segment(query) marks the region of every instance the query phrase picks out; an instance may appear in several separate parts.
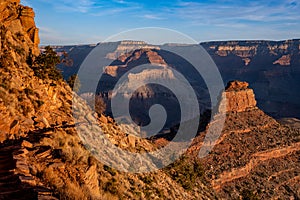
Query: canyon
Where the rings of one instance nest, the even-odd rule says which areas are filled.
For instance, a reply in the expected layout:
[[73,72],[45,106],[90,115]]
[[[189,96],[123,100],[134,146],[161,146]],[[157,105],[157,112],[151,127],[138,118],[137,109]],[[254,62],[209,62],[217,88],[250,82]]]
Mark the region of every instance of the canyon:
[[[216,64],[219,70],[225,84],[232,80],[238,80],[247,81],[255,92],[258,106],[263,109],[266,113],[277,119],[282,118],[299,118],[300,108],[299,84],[300,62],[300,40],[275,41],[238,41],[216,42],[206,42],[200,44],[209,54]],[[202,97],[199,101],[205,104],[201,106],[204,111],[207,107],[211,107],[205,84],[202,79],[194,74],[193,67],[189,63],[170,52],[188,52],[193,56],[198,57],[195,55],[195,45],[167,44],[163,45],[150,45],[144,42],[130,41],[100,44],[105,53],[101,62],[106,63],[106,65],[94,70],[105,75],[105,79],[101,85],[105,93],[109,93],[112,89],[115,83],[124,73],[141,64],[161,64],[166,65],[177,70],[181,73],[196,87],[197,95]],[[84,46],[64,46],[56,47],[57,52],[67,52],[74,63],[73,67],[68,67],[61,65],[59,67],[63,72],[65,79],[77,72],[84,59],[95,47],[95,45],[86,45]],[[153,52],[140,56],[138,53],[139,49],[144,49],[143,51]],[[82,88],[82,92],[90,92],[88,89]],[[133,57],[135,61],[130,58]],[[127,48],[127,51],[123,50]]]
[[[198,95],[199,106],[203,108],[203,117],[212,118],[206,122],[202,117],[198,122],[203,125],[187,150],[180,159],[166,167],[147,173],[134,173],[119,171],[101,162],[105,160],[120,163],[132,169],[139,167],[153,167],[153,163],[146,162],[138,166],[139,156],[132,163],[128,163],[121,157],[111,157],[116,153],[109,148],[103,148],[107,152],[99,158],[91,143],[86,143],[81,136],[87,136],[92,141],[104,141],[124,151],[142,154],[155,151],[170,143],[169,139],[176,135],[176,129],[172,125],[179,120],[173,116],[169,121],[172,131],[152,138],[140,138],[137,131],[130,127],[116,122],[113,118],[102,113],[96,113],[80,95],[91,92],[88,87],[84,88],[90,80],[86,77],[80,80],[83,86],[77,95],[58,74],[46,68],[41,68],[40,58],[47,57],[48,48],[39,50],[38,30],[34,21],[34,13],[32,9],[21,5],[19,0],[5,0],[0,3],[1,22],[0,49],[0,199],[46,199],[50,200],[63,199],[225,199],[300,199],[300,165],[299,161],[300,147],[300,137],[299,120],[287,118],[278,121],[266,114],[264,108],[269,113],[275,116],[297,117],[297,94],[292,92],[297,91],[299,67],[298,63],[299,41],[270,42],[266,41],[240,42],[213,42],[202,44],[216,62],[227,84],[228,79],[241,79],[242,81],[230,81],[219,96],[219,103],[215,105],[218,112],[212,116],[206,109],[211,107],[203,80],[194,74],[194,70],[186,70],[191,65],[181,58],[162,50],[167,47],[149,45],[144,42],[130,41],[104,44],[106,51],[100,56],[107,64],[103,66],[97,66],[91,74],[105,73],[100,80],[97,93],[106,101],[110,100],[112,88],[121,76],[138,65],[149,64],[155,68],[153,74],[143,68],[129,76],[129,86],[142,79],[153,78],[171,80],[176,79],[176,75],[166,66],[171,66],[186,76]],[[150,84],[133,93],[133,108],[140,103],[145,112],[138,110],[137,122],[141,123],[147,116],[147,108],[155,103],[156,98],[160,99],[172,115],[178,114],[176,97],[166,89]],[[65,79],[77,72],[85,57],[94,49],[95,45],[53,47],[63,57],[63,51],[67,52],[74,66],[59,65]],[[214,143],[204,143],[209,130],[219,130],[218,123],[225,116],[225,123],[220,135]],[[169,48],[192,51],[195,46],[185,45],[165,45]],[[198,158],[200,149],[205,145],[214,147],[205,157]],[[284,109],[289,115],[281,114],[279,109]],[[56,53],[50,51],[52,58],[56,58]],[[181,146],[181,140],[174,145]],[[102,149],[104,143],[99,143]],[[86,134],[80,136],[81,131]]]
[[[199,199],[217,199],[214,191],[199,178],[193,182],[191,189],[184,188],[179,181],[169,176],[166,171],[160,170],[147,174],[137,174],[121,172],[103,164],[93,156],[88,146],[83,144],[77,132],[78,129],[88,130],[90,121],[95,121],[101,128],[105,137],[114,145],[129,151],[138,152],[151,151],[156,148],[149,140],[135,137],[131,134],[133,130],[127,129],[122,129],[109,117],[95,113],[59,76],[53,76],[53,72],[47,68],[43,71],[36,71],[42,67],[33,63],[47,55],[47,49],[43,54],[39,52],[37,35],[38,31],[33,20],[34,13],[31,8],[22,6],[18,0],[7,0],[0,3],[1,18],[0,71],[0,199],[106,199],[132,199],[136,198],[143,199],[157,198],[170,199],[191,199],[195,197]],[[80,115],[80,123],[75,123],[72,111],[77,111]],[[177,169],[177,173],[187,173],[182,170]],[[111,152],[105,156],[110,158]],[[53,54],[51,58],[56,58]]]

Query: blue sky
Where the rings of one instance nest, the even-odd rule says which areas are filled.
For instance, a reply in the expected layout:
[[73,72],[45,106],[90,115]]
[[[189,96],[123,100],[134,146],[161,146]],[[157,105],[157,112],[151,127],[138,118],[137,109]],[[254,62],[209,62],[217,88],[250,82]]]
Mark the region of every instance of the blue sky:
[[[141,0],[137,1],[127,0],[114,0],[110,1],[104,0],[21,0],[22,4],[33,7],[36,13],[36,21],[37,25],[40,29],[41,44],[84,44],[101,42],[110,36],[126,30],[145,27],[158,27],[172,29],[184,33],[199,42],[215,40],[230,40],[257,39],[282,40],[296,38],[300,38],[300,0],[241,0],[237,1],[229,0],[206,0],[202,1],[168,0],[161,1],[155,0]],[[166,38],[166,42],[172,42],[181,43],[177,39],[170,36]],[[150,43],[159,43],[160,41],[151,40]]]

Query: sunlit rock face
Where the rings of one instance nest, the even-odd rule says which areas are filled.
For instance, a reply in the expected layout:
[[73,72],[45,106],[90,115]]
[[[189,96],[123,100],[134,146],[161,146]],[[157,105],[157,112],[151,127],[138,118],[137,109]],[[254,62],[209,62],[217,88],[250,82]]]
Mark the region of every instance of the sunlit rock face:
[[246,82],[234,81],[230,82],[229,82],[227,86],[225,91],[222,94],[222,99],[219,108],[219,112],[223,113],[230,112],[242,112],[256,108],[256,104],[255,96],[253,90],[248,88],[248,83]]

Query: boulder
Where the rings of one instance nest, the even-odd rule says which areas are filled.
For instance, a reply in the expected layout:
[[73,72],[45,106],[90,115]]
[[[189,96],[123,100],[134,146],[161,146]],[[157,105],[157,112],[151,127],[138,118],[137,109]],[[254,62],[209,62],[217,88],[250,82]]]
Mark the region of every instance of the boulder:
[[25,140],[24,140],[21,145],[23,147],[28,148],[30,148],[28,149],[33,148],[33,144]]

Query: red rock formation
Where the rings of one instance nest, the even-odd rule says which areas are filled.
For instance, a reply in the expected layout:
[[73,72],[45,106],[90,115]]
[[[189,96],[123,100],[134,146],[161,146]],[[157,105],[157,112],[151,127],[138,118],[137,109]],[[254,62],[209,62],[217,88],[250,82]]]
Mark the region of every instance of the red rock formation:
[[33,54],[38,55],[39,51],[38,44],[39,46],[38,28],[36,28],[34,20],[35,15],[32,8],[26,7],[19,4],[21,0],[6,0],[1,2],[0,7],[1,16],[0,17],[0,22],[6,30],[5,36],[12,44],[16,44],[10,39],[15,33],[20,39],[22,36],[24,50],[27,52],[29,46]]
[[225,46],[220,46],[218,47],[218,51],[216,53],[217,55],[222,56],[222,57],[227,56],[232,53],[240,57],[245,58],[250,57],[256,54],[257,50],[257,46],[248,46],[230,45],[223,45]]
[[113,59],[112,60],[118,59],[122,61],[123,62],[130,56],[133,51],[141,49],[154,49],[158,50],[161,48],[158,46],[146,44],[148,43],[141,41],[121,41],[118,46],[115,52],[109,53],[105,56],[109,59]]
[[[156,52],[150,49],[139,49],[141,50],[136,50],[133,54],[129,55],[128,59],[127,64],[132,61],[134,60],[138,60],[139,59],[145,54],[150,64],[159,65],[167,65],[163,58]],[[124,59],[123,56],[122,59]]]
[[114,77],[116,77],[118,76],[117,71],[118,73],[118,69],[122,68],[122,71],[127,71],[128,67],[131,63],[131,62],[136,61],[140,59],[142,60],[143,58],[147,59],[143,62],[155,65],[163,66],[167,66],[167,65],[164,59],[156,52],[151,49],[148,49],[144,48],[142,49],[136,50],[133,52],[127,53],[122,55],[118,57],[118,60],[122,62],[124,64],[117,66],[106,66],[104,69],[104,73],[105,73]]
[[159,53],[149,50],[151,51],[147,51],[147,53],[146,53],[150,63],[153,64],[159,65],[163,65],[165,66],[167,65],[163,58],[159,55],[157,54]]
[[248,88],[249,83],[237,81],[231,81],[233,82],[229,82],[226,88],[225,92],[222,93],[221,100],[219,108],[219,112],[221,113],[228,112],[242,112],[256,108],[256,102],[253,90]]
[[117,66],[107,66],[106,68],[105,66],[104,73],[105,73],[113,77],[116,77],[117,75],[117,71],[119,67]]
[[291,63],[291,55],[283,55],[280,59],[276,60],[273,64],[275,65],[278,64],[282,66],[289,66]]
[[[215,190],[221,199],[244,199],[249,195],[261,199],[297,199],[300,194],[300,179],[299,175],[300,169],[300,159],[299,161],[300,145],[299,141],[300,135],[300,129],[280,125],[277,121],[267,115],[262,111],[256,107],[253,91],[249,92],[248,83],[235,81],[229,83],[226,89],[222,96],[223,97],[220,110],[226,113],[226,120],[221,133],[214,145],[212,151],[202,161],[206,175]],[[194,140],[194,143],[188,152],[192,154],[199,151],[204,143],[204,138],[207,134],[207,130]],[[218,126],[217,122],[219,114],[217,115],[208,127]],[[227,103],[223,100],[227,96]]]

